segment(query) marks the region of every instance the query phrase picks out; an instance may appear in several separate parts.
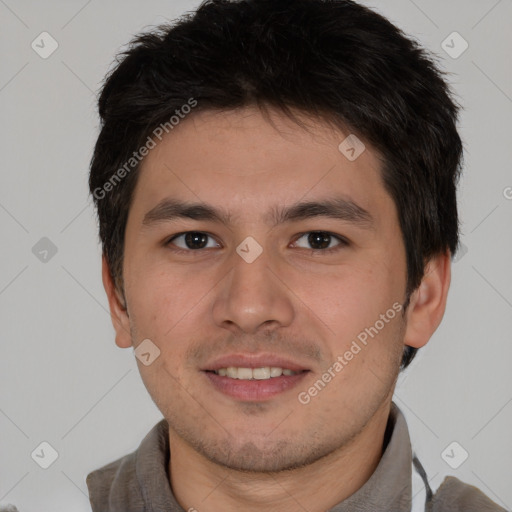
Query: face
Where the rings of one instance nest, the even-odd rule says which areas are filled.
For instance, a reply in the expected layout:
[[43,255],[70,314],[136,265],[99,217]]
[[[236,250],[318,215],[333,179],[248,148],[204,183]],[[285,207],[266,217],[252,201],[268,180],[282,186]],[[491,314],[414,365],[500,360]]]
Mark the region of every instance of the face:
[[[272,124],[256,109],[246,108],[238,111],[197,113],[183,121],[147,155],[141,169],[127,222],[123,270],[130,336],[118,332],[117,345],[137,347],[144,339],[159,355],[148,366],[137,360],[145,386],[170,426],[171,436],[188,444],[211,461],[227,467],[255,471],[277,471],[311,463],[349,443],[390,401],[404,346],[404,324],[400,308],[405,298],[406,276],[405,250],[394,203],[384,188],[380,173],[381,161],[370,145],[354,160],[350,150],[344,154],[338,147],[348,135],[312,119],[307,131],[282,114],[272,111]],[[219,215],[195,207],[182,217],[177,202],[207,206]]]

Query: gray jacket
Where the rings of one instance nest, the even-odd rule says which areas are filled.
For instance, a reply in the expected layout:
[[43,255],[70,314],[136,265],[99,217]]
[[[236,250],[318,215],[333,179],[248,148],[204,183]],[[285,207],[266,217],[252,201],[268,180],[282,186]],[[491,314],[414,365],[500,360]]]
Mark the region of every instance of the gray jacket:
[[[426,475],[419,461],[412,451],[406,419],[393,401],[388,422],[388,430],[391,434],[379,464],[369,480],[355,493],[332,508],[329,512],[410,512],[415,496],[415,510],[430,512],[507,512],[474,486],[467,484],[452,476],[447,476],[434,494],[430,488]],[[136,451],[98,469],[86,476],[93,512],[186,512],[177,502],[172,492],[168,471],[169,453],[168,424],[163,418],[146,436]]]

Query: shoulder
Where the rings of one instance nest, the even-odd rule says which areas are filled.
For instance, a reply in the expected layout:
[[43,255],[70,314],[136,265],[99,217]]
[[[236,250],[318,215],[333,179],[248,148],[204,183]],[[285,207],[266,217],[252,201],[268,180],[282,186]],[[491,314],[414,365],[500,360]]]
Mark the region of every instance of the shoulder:
[[86,480],[93,512],[130,512],[135,510],[140,511],[145,509],[144,493],[161,492],[170,492],[168,476],[166,472],[169,454],[168,441],[168,424],[163,418],[146,435],[136,450],[105,465],[93,471],[87,475]]
[[[120,499],[121,495],[117,496],[120,492],[128,494],[138,491],[135,459],[136,461],[136,452],[133,452],[99,468],[88,474],[86,478],[86,482],[89,492],[89,498],[94,511],[104,510],[104,508],[113,498]],[[126,495],[121,499],[129,499]]]
[[447,476],[435,493],[432,498],[432,512],[507,512],[506,510],[493,501],[475,486],[463,482],[457,478],[452,476]]

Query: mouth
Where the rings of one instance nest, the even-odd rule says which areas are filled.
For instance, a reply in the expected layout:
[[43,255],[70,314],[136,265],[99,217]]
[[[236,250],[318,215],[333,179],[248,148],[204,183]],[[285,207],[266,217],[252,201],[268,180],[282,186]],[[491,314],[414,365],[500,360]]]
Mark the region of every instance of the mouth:
[[[211,370],[216,374],[223,377],[228,377],[232,379],[247,380],[266,380],[279,377],[296,375],[300,373],[287,368],[275,367],[261,367],[257,368],[241,367],[231,367],[220,368],[217,370]],[[300,370],[304,372],[308,370]]]
[[310,370],[294,362],[273,356],[238,355],[225,357],[218,360],[202,370],[208,381],[209,385],[222,394],[238,400],[253,402],[264,401],[290,390],[295,387],[303,380]]

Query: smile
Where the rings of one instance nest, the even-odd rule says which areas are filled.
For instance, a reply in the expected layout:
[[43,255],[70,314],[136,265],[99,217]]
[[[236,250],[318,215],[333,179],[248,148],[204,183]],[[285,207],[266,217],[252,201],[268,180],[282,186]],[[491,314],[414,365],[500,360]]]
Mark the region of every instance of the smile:
[[[203,370],[202,374],[206,376],[210,387],[228,397],[247,402],[260,402],[270,399],[291,389],[297,387],[309,372],[308,370],[293,371],[285,368],[277,367],[264,367],[258,368],[236,367],[227,367],[216,370]],[[226,375],[221,375],[225,371]]]
[[264,380],[279,377],[283,375],[287,376],[296,375],[301,372],[292,371],[291,369],[276,367],[269,367],[269,366],[257,368],[238,367],[230,367],[215,369],[216,374],[224,377],[228,377],[232,379],[249,380]]

